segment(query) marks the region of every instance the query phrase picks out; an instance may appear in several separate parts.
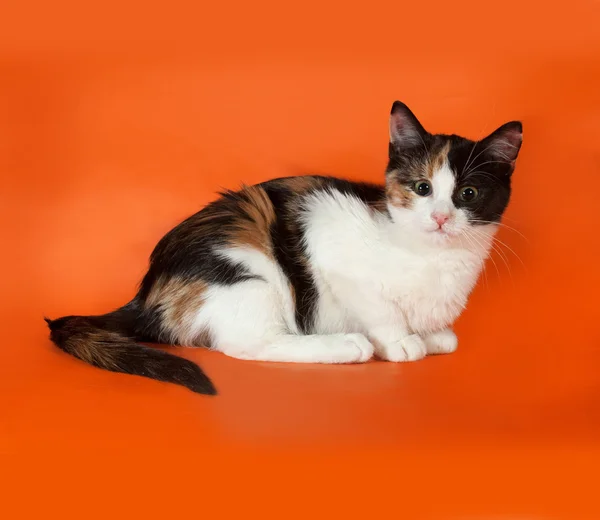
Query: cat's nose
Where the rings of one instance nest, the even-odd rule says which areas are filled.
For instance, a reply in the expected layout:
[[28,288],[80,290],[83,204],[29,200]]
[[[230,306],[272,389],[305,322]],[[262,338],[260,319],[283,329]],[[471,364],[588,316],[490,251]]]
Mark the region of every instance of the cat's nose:
[[450,217],[447,213],[443,213],[435,212],[431,215],[433,220],[437,223],[440,228],[448,221]]

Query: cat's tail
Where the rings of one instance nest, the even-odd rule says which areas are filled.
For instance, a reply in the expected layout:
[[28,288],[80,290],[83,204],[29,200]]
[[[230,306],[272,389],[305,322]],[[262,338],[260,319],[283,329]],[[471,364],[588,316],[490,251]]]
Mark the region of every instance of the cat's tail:
[[91,365],[111,371],[142,376],[166,382],[178,384],[200,394],[215,395],[216,390],[211,381],[196,364],[188,360],[157,349],[146,347],[135,343],[143,339],[136,336],[137,322],[141,316],[135,300],[129,304],[113,312],[99,316],[68,316],[53,320],[45,318],[51,331],[50,339],[63,351]]

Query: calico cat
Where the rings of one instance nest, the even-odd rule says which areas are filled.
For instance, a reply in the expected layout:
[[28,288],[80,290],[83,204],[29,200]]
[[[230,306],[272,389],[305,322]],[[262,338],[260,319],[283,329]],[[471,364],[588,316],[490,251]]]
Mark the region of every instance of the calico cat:
[[452,353],[458,346],[451,326],[463,309],[483,266],[511,193],[511,177],[522,141],[522,123],[510,121],[477,143],[456,135],[429,134],[405,104],[394,102],[390,119],[389,161],[383,186],[322,176],[280,178],[234,191],[229,191],[165,235],[153,250],[148,270],[134,299],[118,310],[101,316],[70,316],[48,321],[52,340],[60,349],[96,367],[182,385],[201,394],[216,394],[215,386],[194,362],[137,343],[149,342],[208,347],[239,359],[315,363],[361,363],[375,357],[394,362],[416,361],[430,354]]

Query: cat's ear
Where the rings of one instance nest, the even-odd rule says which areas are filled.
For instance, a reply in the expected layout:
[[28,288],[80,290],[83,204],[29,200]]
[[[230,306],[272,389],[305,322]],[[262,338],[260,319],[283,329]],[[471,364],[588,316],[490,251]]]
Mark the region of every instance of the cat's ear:
[[389,129],[390,135],[390,143],[397,149],[407,149],[424,145],[425,139],[428,134],[415,116],[405,104],[399,101],[395,101],[392,107],[391,112]]
[[482,149],[495,160],[508,163],[513,169],[522,143],[522,124],[518,121],[513,121],[503,125],[487,137],[481,141]]

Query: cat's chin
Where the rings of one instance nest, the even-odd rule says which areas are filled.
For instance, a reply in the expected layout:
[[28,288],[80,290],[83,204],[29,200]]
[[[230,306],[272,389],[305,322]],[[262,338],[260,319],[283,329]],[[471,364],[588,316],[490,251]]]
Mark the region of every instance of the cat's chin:
[[437,228],[435,229],[431,229],[424,231],[425,239],[432,244],[441,247],[446,247],[450,246],[459,239],[462,232],[450,229],[448,230],[445,229]]

